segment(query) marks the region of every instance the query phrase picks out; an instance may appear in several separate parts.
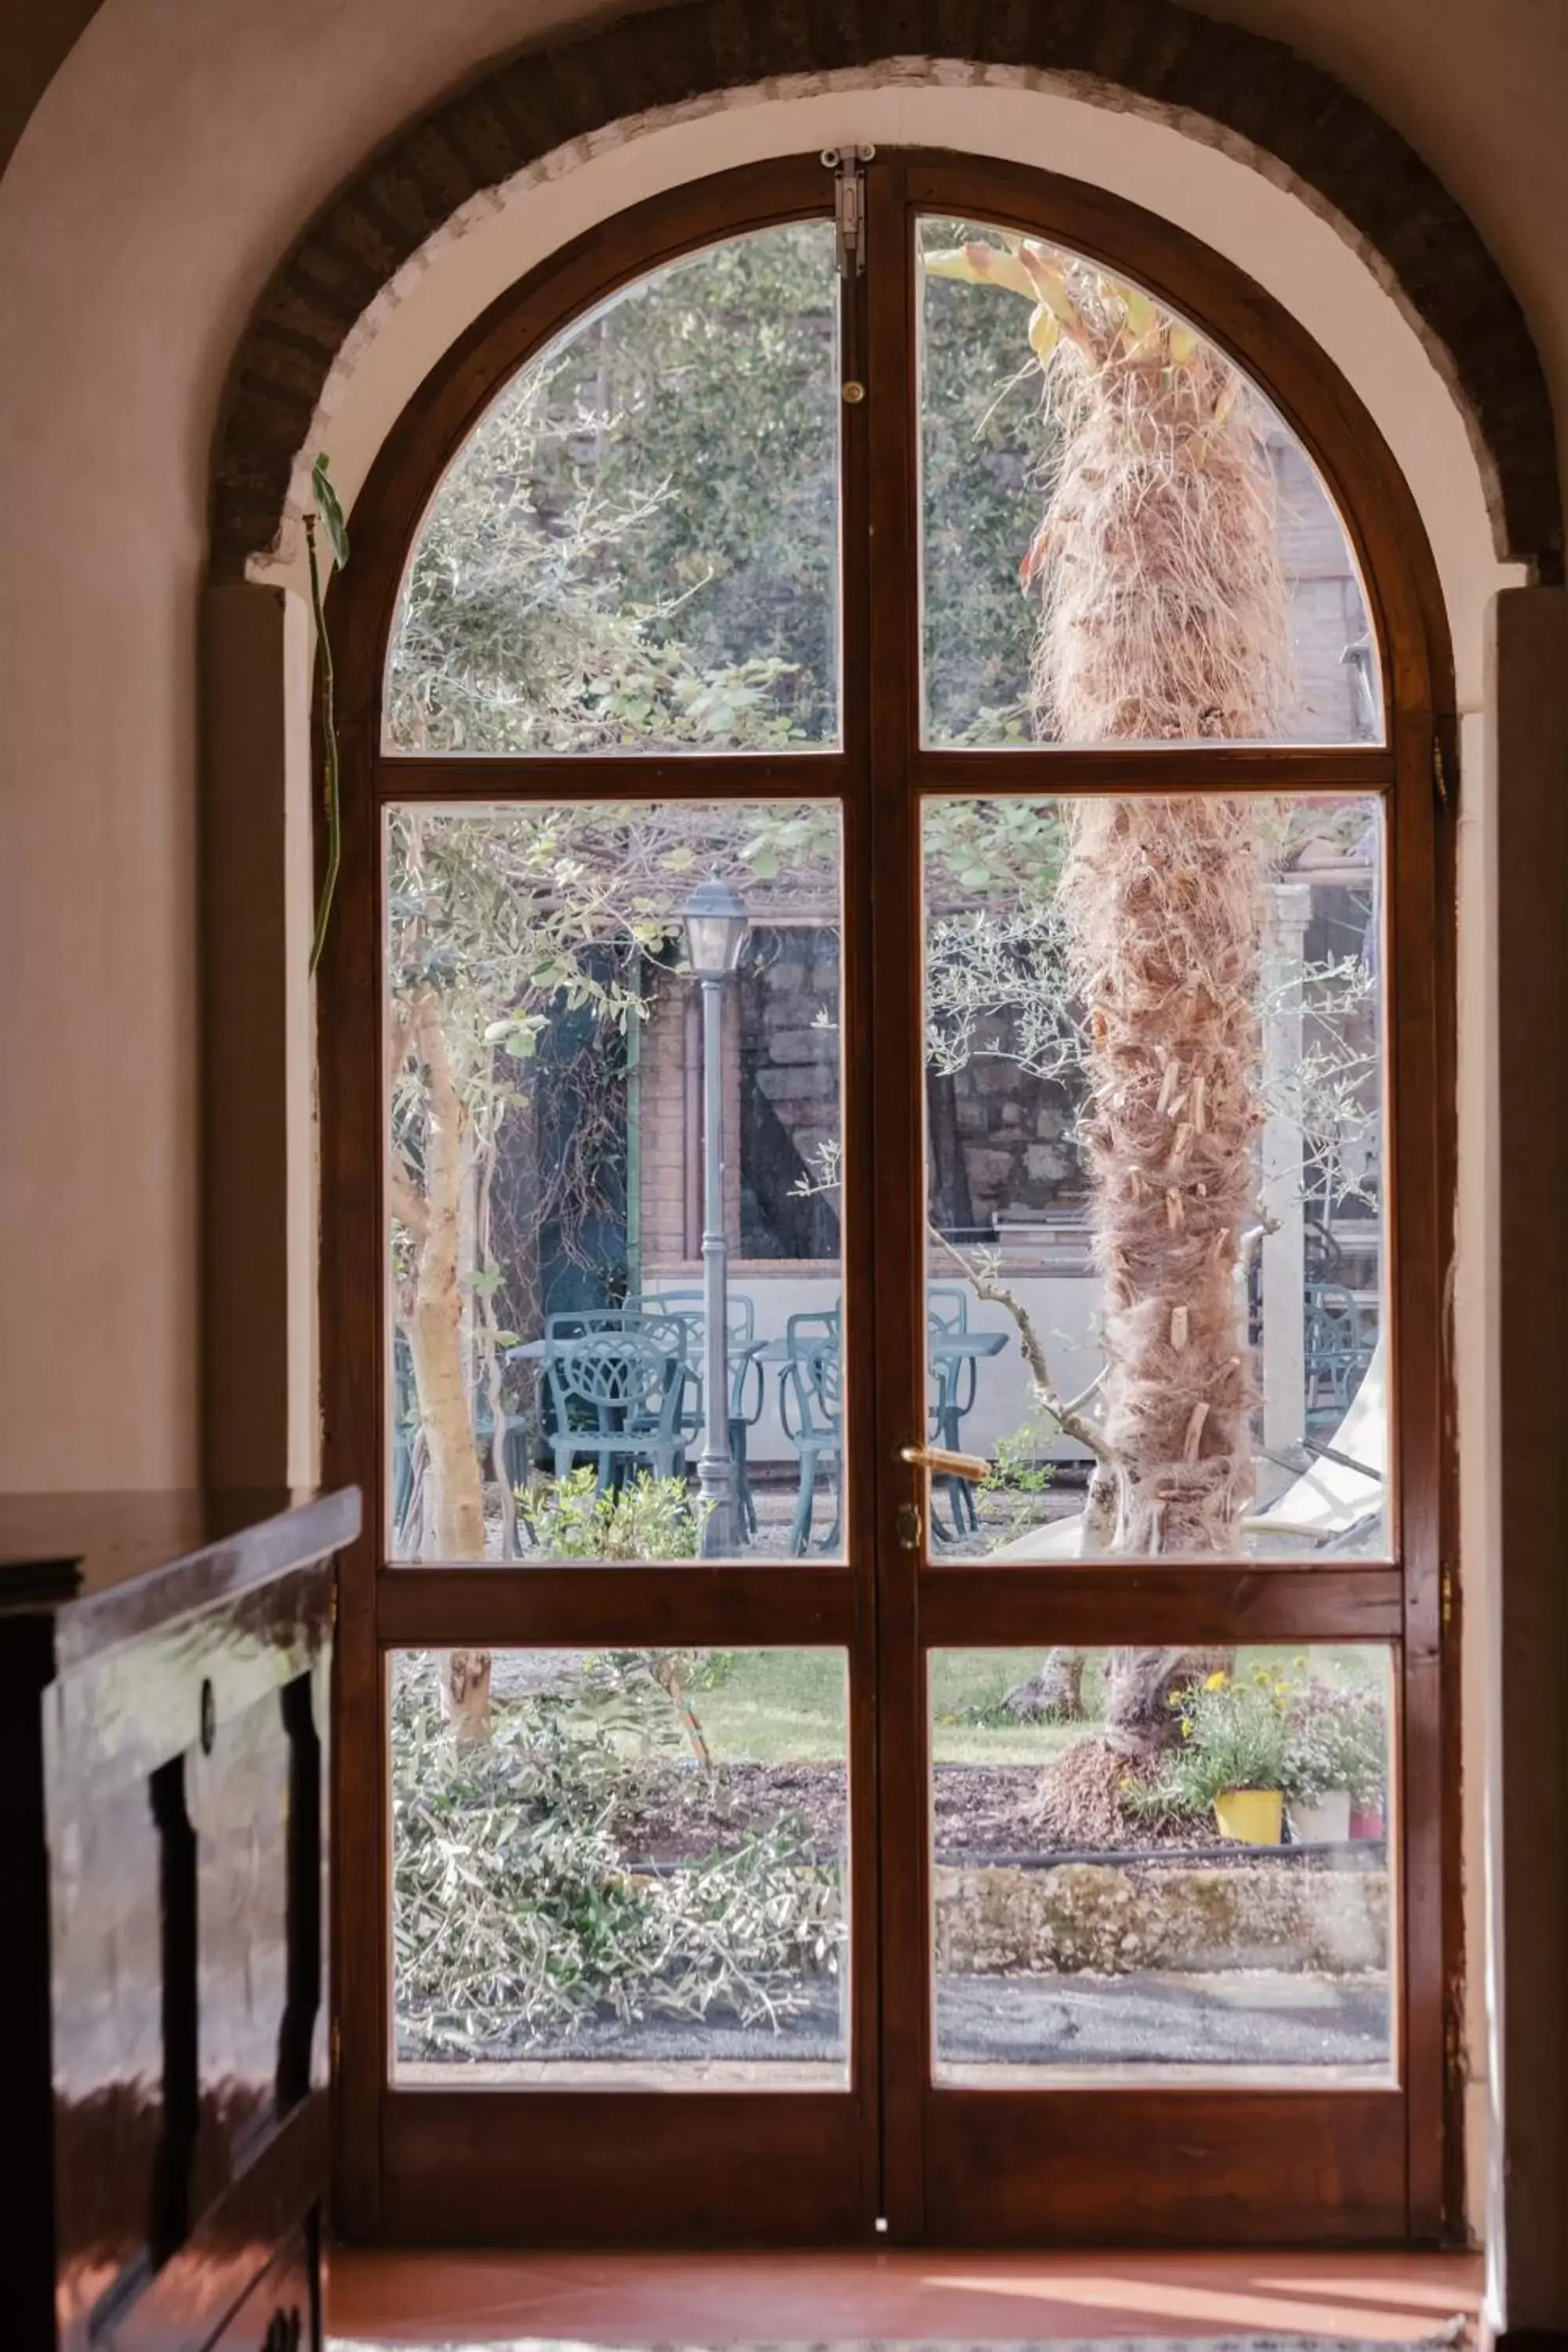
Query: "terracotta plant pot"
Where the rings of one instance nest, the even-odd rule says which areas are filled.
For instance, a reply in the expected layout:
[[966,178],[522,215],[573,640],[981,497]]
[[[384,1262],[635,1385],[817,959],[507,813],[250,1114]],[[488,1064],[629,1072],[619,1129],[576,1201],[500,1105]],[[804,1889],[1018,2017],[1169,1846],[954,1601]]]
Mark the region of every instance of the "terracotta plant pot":
[[1292,1839],[1299,1843],[1337,1843],[1345,1842],[1352,1834],[1352,1800],[1348,1790],[1327,1790],[1312,1803],[1292,1800],[1288,1810]]
[[1349,1827],[1349,1836],[1353,1840],[1380,1840],[1385,1835],[1385,1820],[1382,1804],[1373,1807],[1352,1808]]
[[1255,1846],[1278,1846],[1282,1839],[1284,1801],[1282,1793],[1277,1790],[1228,1790],[1215,1799],[1214,1808],[1220,1832],[1226,1838]]

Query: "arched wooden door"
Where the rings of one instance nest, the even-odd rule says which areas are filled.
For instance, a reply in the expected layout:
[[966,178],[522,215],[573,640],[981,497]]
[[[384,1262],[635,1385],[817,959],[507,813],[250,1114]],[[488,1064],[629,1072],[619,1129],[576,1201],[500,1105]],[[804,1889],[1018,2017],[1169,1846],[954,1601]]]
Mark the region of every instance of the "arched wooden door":
[[1421,530],[1373,425],[1283,313],[1193,242],[1098,190],[952,156],[889,153],[768,163],[686,188],[591,233],[509,294],[431,373],[354,509],[353,561],[332,597],[344,756],[342,869],[324,972],[322,1174],[329,1456],[373,1502],[342,1590],[336,1948],[342,2220],[352,2235],[511,2242],[1291,2242],[1434,2237],[1446,2212],[1445,1962],[1453,1957],[1443,1295],[1448,1186],[1447,667]]

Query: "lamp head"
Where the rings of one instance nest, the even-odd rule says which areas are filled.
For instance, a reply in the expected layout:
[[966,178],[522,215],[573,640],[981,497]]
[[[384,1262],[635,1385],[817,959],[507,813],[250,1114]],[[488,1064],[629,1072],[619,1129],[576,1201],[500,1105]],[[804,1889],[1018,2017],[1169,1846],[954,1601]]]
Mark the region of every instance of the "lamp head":
[[697,886],[681,912],[686,937],[687,957],[692,975],[700,980],[723,978],[736,970],[750,919],[744,902],[729,884],[713,876]]

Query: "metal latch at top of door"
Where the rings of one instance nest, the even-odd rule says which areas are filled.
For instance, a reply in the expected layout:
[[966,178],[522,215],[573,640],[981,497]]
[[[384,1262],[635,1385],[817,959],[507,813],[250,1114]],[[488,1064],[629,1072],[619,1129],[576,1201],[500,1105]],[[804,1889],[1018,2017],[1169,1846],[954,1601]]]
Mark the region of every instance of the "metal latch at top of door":
[[876,149],[870,144],[862,143],[845,148],[831,148],[822,151],[821,163],[836,175],[835,212],[837,261],[839,275],[848,279],[862,273],[865,267],[864,238],[865,198],[864,165],[874,158]]
[[835,223],[837,272],[847,292],[843,310],[841,399],[854,406],[865,399],[866,388],[858,364],[856,282],[865,270],[865,183],[863,166],[873,159],[875,149],[868,143],[822,150],[822,163],[835,173]]

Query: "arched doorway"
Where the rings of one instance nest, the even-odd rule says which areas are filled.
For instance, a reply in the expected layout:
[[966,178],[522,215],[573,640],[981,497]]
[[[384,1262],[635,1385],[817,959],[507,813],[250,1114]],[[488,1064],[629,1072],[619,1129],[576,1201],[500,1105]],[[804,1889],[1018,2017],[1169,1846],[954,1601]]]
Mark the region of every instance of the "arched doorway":
[[[1198,248],[1100,194],[999,166],[888,153],[829,173],[816,157],[700,183],[587,237],[491,311],[426,383],[362,497],[342,596],[346,842],[325,1022],[329,1430],[334,1466],[382,1501],[344,1607],[342,1829],[374,1893],[340,1919],[347,2133],[389,2234],[560,2239],[1299,2240],[1433,2234],[1442,2214],[1444,1744],[1436,1663],[1445,1497],[1438,1304],[1443,1250],[1442,652],[1418,528],[1375,434],[1283,317]],[[1035,369],[1068,365],[1073,396],[1043,416]],[[1228,1792],[1251,1781],[1261,1822],[1242,1841]]]

